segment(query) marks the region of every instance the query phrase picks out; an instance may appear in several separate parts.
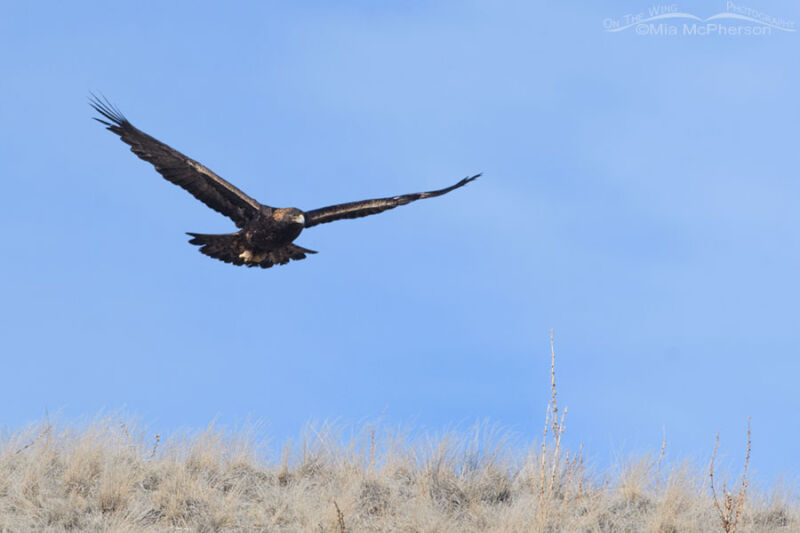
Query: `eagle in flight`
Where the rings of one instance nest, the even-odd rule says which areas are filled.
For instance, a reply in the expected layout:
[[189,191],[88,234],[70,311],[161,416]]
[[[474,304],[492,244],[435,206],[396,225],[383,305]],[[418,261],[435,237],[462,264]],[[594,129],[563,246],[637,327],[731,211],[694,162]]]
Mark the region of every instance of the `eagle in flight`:
[[220,234],[188,233],[192,238],[189,242],[200,247],[201,253],[228,263],[253,267],[269,268],[277,264],[282,265],[294,260],[302,260],[309,254],[318,253],[292,243],[304,229],[341,219],[356,218],[372,215],[421,199],[439,196],[461,187],[478,178],[480,174],[468,177],[449,187],[438,190],[340,204],[307,211],[291,207],[277,208],[262,204],[196,161],[184,155],[133,126],[114,105],[92,96],[89,101],[92,108],[104,118],[94,118],[131,147],[131,151],[140,158],[152,164],[165,179],[181,187],[212,209],[230,218],[240,230],[234,233]]

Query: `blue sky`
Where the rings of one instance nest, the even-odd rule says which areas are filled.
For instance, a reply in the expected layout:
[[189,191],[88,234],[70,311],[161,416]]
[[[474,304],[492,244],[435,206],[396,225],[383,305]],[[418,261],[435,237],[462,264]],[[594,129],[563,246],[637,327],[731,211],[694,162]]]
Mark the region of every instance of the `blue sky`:
[[[0,420],[10,430],[57,411],[70,420],[123,408],[160,432],[259,418],[277,443],[297,434],[308,420],[335,419],[348,424],[373,419],[435,431],[487,419],[529,440],[538,438],[549,393],[549,328],[556,328],[560,401],[569,407],[567,446],[584,448],[600,467],[627,453],[656,452],[666,431],[669,458],[707,460],[717,431],[734,467],[743,454],[747,416],[753,416],[753,467],[763,479],[792,478],[800,469],[797,378],[800,373],[798,193],[799,31],[747,37],[637,35],[636,31],[605,32],[603,20],[646,10],[650,3],[627,1],[611,5],[479,1],[461,2],[286,2],[94,4],[5,4],[0,19],[0,58],[5,71],[0,88],[0,168],[3,179],[0,344],[3,364]],[[265,271],[232,267],[200,255],[183,232],[227,233],[233,225],[166,181],[90,118],[88,91],[103,92],[141,129],[199,160],[265,204],[309,209],[345,201],[439,188],[478,171],[485,177],[456,192],[373,217],[312,228],[296,242],[321,253],[301,262]],[[800,5],[766,0],[748,6],[785,19],[800,21]],[[680,8],[706,18],[725,9],[725,2],[700,1]]]

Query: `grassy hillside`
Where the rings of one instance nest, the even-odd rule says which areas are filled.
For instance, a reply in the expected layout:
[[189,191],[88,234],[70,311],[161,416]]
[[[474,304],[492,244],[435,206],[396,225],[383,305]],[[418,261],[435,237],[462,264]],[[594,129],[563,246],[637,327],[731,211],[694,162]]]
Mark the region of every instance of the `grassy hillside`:
[[287,445],[282,454],[271,456],[244,432],[233,433],[211,428],[192,436],[163,439],[120,419],[108,418],[80,427],[44,423],[7,435],[0,443],[0,532],[53,531],[173,531],[350,532],[373,531],[424,532],[650,532],[659,533],[800,531],[800,507],[795,499],[776,491],[762,495],[748,486],[746,471],[750,451],[742,451],[746,474],[725,484],[715,466],[662,465],[661,455],[632,461],[611,473],[589,472],[581,454],[561,449],[564,416],[556,402],[554,371],[551,375],[552,398],[541,441],[526,452],[515,454],[499,435],[478,431],[473,438],[411,439],[366,427],[354,438],[345,439],[329,429],[311,430],[308,438],[295,447]]
[[[580,456],[556,451],[552,437],[549,446],[535,448],[523,456],[506,456],[501,439],[456,440],[451,438],[415,445],[367,430],[345,447],[333,433],[324,430],[291,452],[271,461],[260,454],[255,443],[241,435],[226,435],[212,428],[191,438],[160,441],[122,422],[105,418],[81,430],[42,424],[4,439],[0,456],[0,531],[302,531],[313,532],[370,531],[439,532],[610,531],[695,532],[724,531],[719,512],[710,494],[708,473],[685,466],[659,468],[658,459],[633,461],[612,477],[587,472]],[[780,497],[748,493],[742,502],[737,532],[800,531],[800,508]],[[721,511],[725,512],[725,496],[716,488]],[[731,498],[733,511],[739,504],[736,493]]]

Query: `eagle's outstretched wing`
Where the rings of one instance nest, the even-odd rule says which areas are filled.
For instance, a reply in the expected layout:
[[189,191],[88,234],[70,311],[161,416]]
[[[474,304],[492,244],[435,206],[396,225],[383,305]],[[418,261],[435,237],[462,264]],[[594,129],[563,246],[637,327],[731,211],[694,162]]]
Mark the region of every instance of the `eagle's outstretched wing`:
[[439,196],[461,187],[478,178],[482,174],[478,174],[463,179],[454,185],[443,189],[426,192],[415,193],[398,196],[347,203],[330,206],[305,212],[305,228],[311,227],[319,224],[326,223],[341,219],[362,217],[379,213],[421,199]]
[[167,180],[181,187],[211,208],[232,219],[238,227],[243,227],[260,209],[261,204],[204,166],[136,128],[125,118],[119,110],[107,101],[102,101],[92,95],[90,102],[91,107],[106,119],[94,118],[99,122],[107,126],[107,129],[118,135],[122,141],[131,146],[131,151],[140,158],[154,165],[155,169]]

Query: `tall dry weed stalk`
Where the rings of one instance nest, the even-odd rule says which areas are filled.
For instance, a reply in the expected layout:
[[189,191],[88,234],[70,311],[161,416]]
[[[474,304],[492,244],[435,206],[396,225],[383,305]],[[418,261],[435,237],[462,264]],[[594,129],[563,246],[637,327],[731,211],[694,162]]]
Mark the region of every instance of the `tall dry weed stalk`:
[[341,510],[337,502],[334,499],[333,503],[335,508],[337,519],[338,533],[346,533],[346,528],[344,514]]
[[539,512],[539,519],[542,530],[548,528],[552,519],[553,509],[565,505],[573,496],[572,491],[577,477],[578,483],[578,495],[583,489],[583,477],[584,463],[581,444],[578,452],[570,458],[568,451],[562,459],[561,450],[561,442],[565,427],[565,418],[568,410],[565,406],[559,419],[555,365],[556,356],[555,351],[554,329],[550,329],[550,377],[551,399],[546,410],[540,455],[540,482],[538,494]]
[[158,450],[158,448],[160,441],[160,434],[155,434],[154,438],[154,442],[149,458],[151,459],[155,458]]
[[714,504],[719,516],[722,527],[725,533],[735,533],[742,515],[745,501],[747,488],[749,484],[748,471],[751,453],[751,434],[750,419],[748,416],[747,429],[747,443],[746,454],[741,478],[738,490],[735,494],[729,492],[724,481],[722,489],[723,495],[723,503],[720,503],[715,487],[714,481],[715,471],[715,460],[718,449],[720,436],[717,432],[714,448],[709,467],[709,473],[710,487]]

